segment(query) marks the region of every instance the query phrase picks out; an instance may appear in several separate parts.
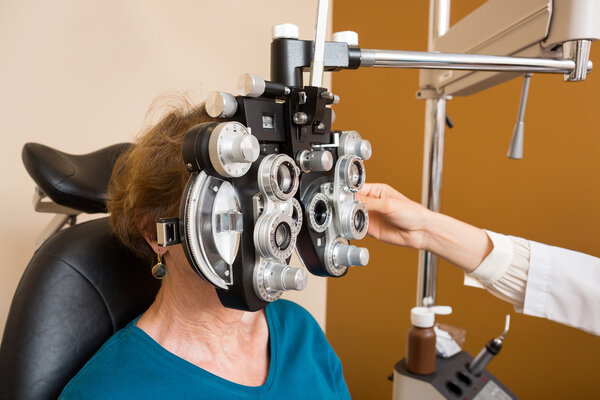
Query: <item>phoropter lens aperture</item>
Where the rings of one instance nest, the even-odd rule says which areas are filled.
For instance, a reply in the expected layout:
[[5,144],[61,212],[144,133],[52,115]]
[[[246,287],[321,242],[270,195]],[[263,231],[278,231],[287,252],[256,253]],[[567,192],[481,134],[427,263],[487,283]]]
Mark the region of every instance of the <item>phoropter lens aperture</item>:
[[276,227],[274,235],[276,237],[274,238],[276,246],[280,250],[285,250],[289,247],[291,240],[292,233],[291,228],[286,222],[282,222]]
[[292,190],[293,186],[293,179],[294,177],[293,166],[288,163],[289,162],[284,162],[278,167],[276,175],[277,180],[277,184],[282,192],[288,194]]
[[327,205],[324,201],[320,200],[316,202],[314,209],[314,218],[315,222],[319,225],[323,225],[327,220],[328,214],[328,209]]

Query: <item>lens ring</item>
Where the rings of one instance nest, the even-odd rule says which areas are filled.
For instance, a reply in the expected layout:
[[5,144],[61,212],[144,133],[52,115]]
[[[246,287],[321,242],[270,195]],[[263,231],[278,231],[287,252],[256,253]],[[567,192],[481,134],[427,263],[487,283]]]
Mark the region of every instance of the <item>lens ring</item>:
[[294,221],[291,216],[283,213],[271,214],[260,216],[256,223],[254,233],[254,241],[256,249],[262,257],[272,260],[285,260],[291,256],[295,247],[297,232],[293,229],[294,225]]
[[351,184],[355,187],[359,185],[361,180],[361,173],[358,164],[353,162],[350,166],[349,175],[349,180]]
[[352,192],[357,192],[362,188],[366,180],[366,173],[363,161],[359,157],[348,155],[339,158],[341,179],[345,187]]
[[294,226],[292,227],[295,234],[296,235],[298,234],[301,229],[303,222],[303,215],[302,208],[299,201],[295,198],[292,198],[292,207],[293,205],[291,216],[294,222]]
[[329,226],[331,222],[332,216],[331,208],[329,204],[329,200],[325,194],[321,193],[316,193],[311,199],[308,206],[308,226],[314,231],[318,233],[324,232]]
[[275,201],[284,201],[293,197],[298,189],[299,181],[299,170],[292,158],[284,154],[271,154],[264,158],[259,167],[258,178],[259,188],[271,199]]
[[280,222],[276,227],[273,234],[273,240],[277,248],[281,251],[285,251],[289,246],[291,242],[292,232],[292,227],[286,222]]
[[284,162],[278,165],[276,174],[277,186],[283,193],[287,194],[291,191],[293,187],[293,182],[294,168],[290,163]]
[[357,191],[361,189],[364,184],[365,180],[365,170],[363,161],[360,159],[355,157],[348,165],[347,174],[348,179],[347,180],[348,187],[353,191]]
[[348,244],[348,241],[341,238],[342,237],[337,237],[337,238],[328,243],[324,255],[325,267],[328,273],[332,276],[338,277],[344,275],[349,267],[346,266],[339,266],[335,265],[334,256],[334,250],[337,244]]
[[369,219],[366,207],[361,202],[355,202],[353,205],[342,210],[340,217],[341,233],[344,238],[350,240],[359,240],[365,237],[368,229]]
[[328,212],[328,210],[326,202],[322,200],[318,200],[315,204],[313,215],[316,223],[319,225],[324,225],[327,220]]
[[364,230],[366,217],[365,213],[360,209],[358,209],[354,215],[353,221],[354,227],[356,231],[361,232]]
[[270,302],[274,301],[281,297],[283,291],[277,291],[269,290],[268,285],[265,278],[265,270],[268,266],[271,261],[261,260],[256,263],[253,272],[253,284],[255,292],[261,299],[265,301]]

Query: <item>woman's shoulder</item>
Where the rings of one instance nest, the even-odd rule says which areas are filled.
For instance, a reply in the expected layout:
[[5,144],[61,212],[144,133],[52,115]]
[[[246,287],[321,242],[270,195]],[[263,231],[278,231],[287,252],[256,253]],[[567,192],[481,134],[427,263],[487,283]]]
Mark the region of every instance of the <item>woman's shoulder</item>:
[[103,393],[109,393],[113,396],[117,393],[127,394],[128,388],[133,389],[132,384],[135,380],[135,376],[131,376],[133,371],[135,375],[139,376],[138,365],[134,368],[129,368],[134,364],[140,364],[140,356],[145,352],[139,348],[144,346],[136,338],[132,337],[135,327],[131,322],[129,325],[114,334],[93,356],[67,385],[60,396],[61,400],[85,398],[94,399],[103,399]]
[[322,333],[323,332],[320,326],[310,312],[300,305],[291,301],[283,299],[279,299],[267,306],[267,316],[281,328],[285,327],[286,331],[300,329],[308,333],[309,332]]
[[300,319],[306,322],[313,322],[317,324],[316,320],[314,318],[310,313],[310,312],[300,305],[292,301],[284,299],[279,299],[272,303],[267,306],[271,311],[277,314],[279,318],[286,319],[292,319],[296,320]]

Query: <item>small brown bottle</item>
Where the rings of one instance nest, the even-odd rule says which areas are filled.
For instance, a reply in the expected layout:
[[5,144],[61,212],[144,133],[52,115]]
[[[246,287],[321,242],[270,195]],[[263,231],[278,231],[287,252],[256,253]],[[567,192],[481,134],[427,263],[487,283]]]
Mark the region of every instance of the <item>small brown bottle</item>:
[[407,344],[406,367],[408,371],[415,374],[425,375],[435,373],[436,361],[436,335],[433,327],[435,320],[435,316],[434,311],[429,308],[423,307],[414,307],[411,311],[411,322],[412,326],[408,332]]

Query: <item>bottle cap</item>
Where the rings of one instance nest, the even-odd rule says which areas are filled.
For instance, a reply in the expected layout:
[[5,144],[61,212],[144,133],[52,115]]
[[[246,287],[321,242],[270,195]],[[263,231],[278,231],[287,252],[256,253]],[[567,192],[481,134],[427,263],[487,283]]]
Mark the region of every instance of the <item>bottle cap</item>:
[[435,320],[435,314],[442,314],[444,315],[452,313],[452,308],[448,306],[434,306],[432,307],[415,307],[411,309],[411,324],[417,327],[426,328],[433,327]]

